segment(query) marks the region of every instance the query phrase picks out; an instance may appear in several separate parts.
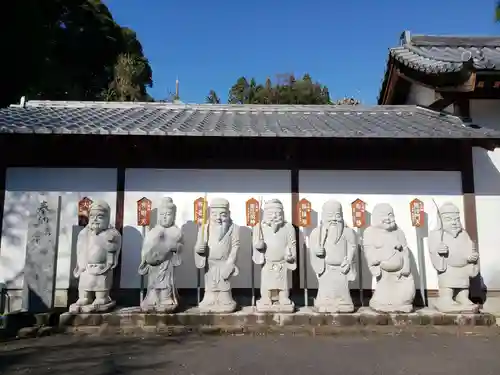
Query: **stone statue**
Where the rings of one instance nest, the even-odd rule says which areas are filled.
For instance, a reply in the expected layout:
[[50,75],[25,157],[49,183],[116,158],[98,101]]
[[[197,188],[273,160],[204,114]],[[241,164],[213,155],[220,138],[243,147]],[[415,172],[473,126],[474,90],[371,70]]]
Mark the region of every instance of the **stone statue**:
[[396,224],[393,208],[388,204],[382,203],[375,205],[372,214],[372,225],[365,230],[363,241],[364,252],[369,268],[377,283],[374,293],[370,301],[370,307],[374,310],[387,313],[398,312],[407,313],[413,311],[413,302],[415,295],[415,284],[410,265],[410,253],[404,233]]
[[289,298],[288,270],[294,271],[297,267],[296,258],[296,235],[293,225],[285,221],[282,202],[276,199],[273,199],[265,203],[262,222],[253,228],[253,253],[252,258],[255,264],[262,265],[261,276],[261,298],[257,302],[257,310],[264,312],[294,312],[294,304]]
[[181,229],[175,225],[176,211],[176,206],[173,202],[172,198],[167,197],[162,200],[158,209],[158,225],[149,231],[145,239],[142,250],[142,259],[138,270],[139,274],[148,276],[147,291],[147,295],[141,303],[141,307],[142,311],[172,312],[178,307],[178,298],[175,286],[174,271],[174,267],[181,265],[181,254],[183,243],[183,239]]
[[208,266],[205,276],[205,292],[203,300],[199,304],[200,311],[205,312],[233,312],[236,308],[236,303],[232,296],[231,290],[230,277],[239,275],[239,270],[236,264],[238,250],[240,246],[239,227],[231,221],[229,202],[223,198],[214,198],[210,204],[209,211],[209,220],[207,225],[200,227],[195,247],[195,259],[196,267],[202,269]]
[[315,307],[319,312],[334,313],[342,312],[347,313],[355,311],[349,288],[348,282],[356,280],[356,270],[353,261],[357,248],[357,237],[354,230],[345,225],[341,203],[334,200],[329,200],[322,206],[321,221],[320,226],[312,231],[309,244],[311,265],[318,278],[318,293],[314,303]]
[[110,226],[110,206],[104,201],[95,200],[90,206],[88,223],[79,234],[77,240],[77,264],[73,272],[75,278],[79,278],[78,292],[79,296],[78,300],[70,306],[70,312],[74,313],[105,312],[113,308],[117,303],[110,298],[110,291],[113,279],[113,270],[117,265],[122,242],[121,234],[114,228]]
[[460,218],[459,210],[453,203],[444,203],[439,210],[439,225],[438,229],[431,231],[428,240],[431,262],[438,273],[439,295],[434,307],[441,312],[453,312],[472,313],[478,311],[478,306],[471,302],[468,297],[469,293],[470,278],[478,276],[479,270],[479,255],[475,245],[463,228]]

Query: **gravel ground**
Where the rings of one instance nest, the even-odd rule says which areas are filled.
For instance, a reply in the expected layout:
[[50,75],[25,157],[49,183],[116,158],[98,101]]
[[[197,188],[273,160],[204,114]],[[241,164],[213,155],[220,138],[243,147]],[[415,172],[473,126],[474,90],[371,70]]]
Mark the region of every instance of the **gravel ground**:
[[438,374],[463,375],[467,374],[500,375],[500,362],[499,358],[500,336],[495,329],[495,333],[468,334],[421,332],[394,334],[372,333],[317,337],[284,335],[266,336],[201,336],[167,337],[152,335],[131,337],[127,336],[75,336],[63,335],[14,341],[0,344],[0,374],[69,375],[116,375],[120,374],[135,375],[159,374],[172,375],[212,375],[231,374],[254,375],[259,374],[336,375],[423,375]]

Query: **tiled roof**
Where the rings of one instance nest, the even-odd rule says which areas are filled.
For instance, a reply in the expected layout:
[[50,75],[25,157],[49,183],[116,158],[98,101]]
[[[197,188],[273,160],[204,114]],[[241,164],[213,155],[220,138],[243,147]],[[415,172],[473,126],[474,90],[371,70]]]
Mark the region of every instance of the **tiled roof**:
[[410,35],[409,31],[405,31],[401,40],[401,46],[390,49],[390,55],[399,62],[409,67],[425,73],[432,74],[452,72],[457,72],[465,68],[465,64],[469,64],[477,70],[500,70],[500,37],[475,37]]
[[415,106],[377,106],[373,107],[351,106],[337,106],[249,105],[190,105],[155,103],[109,103],[87,102],[45,102],[31,101],[21,105],[0,109],[0,133],[75,134],[157,135],[182,136],[229,136],[252,137],[321,137],[346,138],[500,138],[500,133],[489,129],[468,127],[458,117],[438,113]]

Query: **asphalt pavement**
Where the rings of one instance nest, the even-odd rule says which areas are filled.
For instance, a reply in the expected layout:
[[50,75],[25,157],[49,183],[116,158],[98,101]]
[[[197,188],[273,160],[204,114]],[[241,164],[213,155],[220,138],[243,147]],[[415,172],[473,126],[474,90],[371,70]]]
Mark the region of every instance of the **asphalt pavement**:
[[144,375],[151,374],[180,375],[215,375],[230,374],[253,375],[267,374],[306,375],[429,375],[433,374],[468,375],[500,375],[500,337],[499,333],[473,334],[407,332],[400,334],[353,334],[320,337],[283,335],[265,336],[200,336],[168,337],[151,335],[143,336],[116,336],[88,337],[63,335],[13,341],[0,344],[0,374],[67,375]]

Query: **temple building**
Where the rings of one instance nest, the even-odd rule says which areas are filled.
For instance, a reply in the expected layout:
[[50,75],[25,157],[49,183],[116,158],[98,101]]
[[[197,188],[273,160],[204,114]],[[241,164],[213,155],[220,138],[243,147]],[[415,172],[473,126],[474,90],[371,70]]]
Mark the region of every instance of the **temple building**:
[[[393,208],[398,225],[406,235],[417,292],[424,300],[435,297],[438,289],[437,278],[428,255],[427,237],[438,223],[435,206],[449,201],[459,208],[464,226],[479,249],[482,273],[472,297],[482,302],[500,288],[500,256],[496,246],[500,241],[500,233],[495,225],[500,206],[500,157],[496,150],[500,142],[500,126],[495,123],[496,100],[500,100],[494,75],[500,64],[500,38],[456,38],[412,36],[406,31],[399,46],[391,50],[378,106],[232,105],[210,105],[147,103],[25,101],[0,110],[0,199],[2,231],[0,246],[0,281],[5,283],[11,297],[11,310],[20,307],[26,268],[25,262],[30,215],[42,195],[61,197],[57,250],[56,305],[67,306],[76,300],[75,261],[75,240],[79,230],[79,203],[85,198],[107,202],[111,209],[111,222],[122,235],[121,260],[114,272],[113,293],[119,305],[138,304],[141,277],[138,273],[143,228],[137,223],[137,202],[143,198],[150,199],[155,208],[166,195],[176,203],[176,222],[185,235],[182,262],[176,270],[180,300],[196,298],[195,290],[205,288],[195,264],[193,250],[198,232],[194,222],[193,203],[200,197],[225,197],[230,203],[231,218],[240,228],[241,247],[237,262],[240,274],[231,280],[234,298],[241,304],[247,304],[260,287],[260,268],[252,264],[251,229],[247,225],[246,201],[253,198],[258,201],[281,200],[286,220],[299,227],[298,203],[305,198],[311,205],[311,219],[307,226],[298,228],[297,268],[291,275],[292,298],[296,304],[312,304],[303,297],[314,298],[318,284],[305,249],[311,230],[318,225],[322,204],[332,198],[342,204],[346,226],[357,227],[352,211],[354,202],[361,201],[366,205],[366,227],[370,222],[370,214],[377,203],[389,203]],[[361,256],[359,277],[349,285],[356,304],[363,304],[376,284]],[[412,219],[410,204],[416,199],[424,203],[422,222],[417,226]],[[361,225],[356,231],[362,235],[365,228]]]

